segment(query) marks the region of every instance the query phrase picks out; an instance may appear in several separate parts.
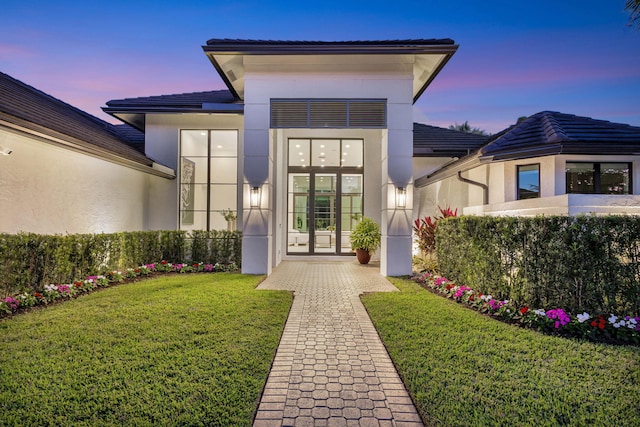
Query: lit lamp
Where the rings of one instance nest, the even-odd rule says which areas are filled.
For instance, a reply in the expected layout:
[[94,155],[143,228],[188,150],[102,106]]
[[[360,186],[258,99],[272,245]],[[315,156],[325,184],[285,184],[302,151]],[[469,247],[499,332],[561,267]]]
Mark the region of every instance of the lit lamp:
[[256,186],[252,187],[251,186],[250,195],[250,207],[252,208],[256,208],[260,206],[260,187]]
[[402,187],[397,187],[396,190],[396,207],[399,208],[405,208],[406,206],[406,188]]

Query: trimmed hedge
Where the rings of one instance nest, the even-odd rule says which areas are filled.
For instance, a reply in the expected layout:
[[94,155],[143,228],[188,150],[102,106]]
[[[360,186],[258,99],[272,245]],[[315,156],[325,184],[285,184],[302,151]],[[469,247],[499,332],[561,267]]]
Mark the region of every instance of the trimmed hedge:
[[495,298],[512,300],[518,305],[533,307],[561,307],[573,313],[640,313],[640,217],[614,216],[586,216],[570,217],[550,216],[530,218],[520,217],[487,217],[464,216],[439,221],[436,235],[437,255],[440,274]]
[[234,263],[239,266],[241,262],[241,233],[228,231],[195,231],[188,233],[184,231],[144,231],[107,234],[41,235],[31,233],[7,234],[0,234],[0,290],[5,296],[24,292],[33,293],[42,291],[46,285],[53,283],[71,283],[75,280],[91,275],[103,274],[110,271],[135,267],[159,260],[165,260],[172,263],[181,262],[196,262],[228,264]]

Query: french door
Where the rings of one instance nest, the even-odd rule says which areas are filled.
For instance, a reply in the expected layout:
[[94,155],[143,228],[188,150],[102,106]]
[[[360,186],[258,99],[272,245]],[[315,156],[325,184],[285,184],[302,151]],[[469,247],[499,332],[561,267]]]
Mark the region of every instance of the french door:
[[361,173],[318,171],[313,171],[302,173],[289,173],[289,197],[287,247],[289,254],[351,254],[350,235],[352,229],[362,216],[362,199],[363,177]]

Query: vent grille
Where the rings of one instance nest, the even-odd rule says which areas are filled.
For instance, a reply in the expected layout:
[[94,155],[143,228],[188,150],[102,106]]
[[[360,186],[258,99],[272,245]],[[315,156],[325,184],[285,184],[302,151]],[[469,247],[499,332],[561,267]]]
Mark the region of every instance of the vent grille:
[[271,99],[271,128],[386,128],[386,100],[374,100],[326,99]]

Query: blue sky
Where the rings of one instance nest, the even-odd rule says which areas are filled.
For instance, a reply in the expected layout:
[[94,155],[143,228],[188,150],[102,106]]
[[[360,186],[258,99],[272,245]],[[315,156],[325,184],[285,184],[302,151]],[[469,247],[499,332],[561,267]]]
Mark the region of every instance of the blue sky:
[[473,126],[495,133],[515,122],[517,118],[545,110],[553,110],[640,126],[640,31],[627,27],[628,15],[623,9],[625,0],[540,0],[531,3],[499,0],[453,2],[444,0],[396,1],[205,1],[49,1],[3,0],[0,22],[0,70],[20,80],[101,118],[114,121],[99,110],[110,99],[222,89],[224,85],[200,48],[211,38],[240,38],[306,40],[352,40],[422,38],[453,38],[460,46],[457,53],[415,105],[414,120],[442,127],[467,121]]

